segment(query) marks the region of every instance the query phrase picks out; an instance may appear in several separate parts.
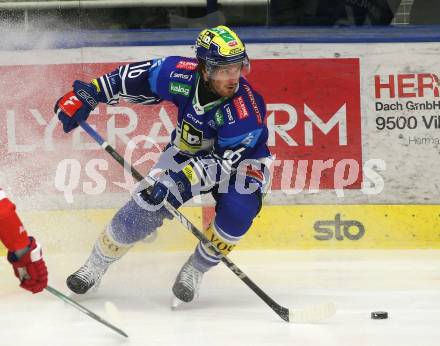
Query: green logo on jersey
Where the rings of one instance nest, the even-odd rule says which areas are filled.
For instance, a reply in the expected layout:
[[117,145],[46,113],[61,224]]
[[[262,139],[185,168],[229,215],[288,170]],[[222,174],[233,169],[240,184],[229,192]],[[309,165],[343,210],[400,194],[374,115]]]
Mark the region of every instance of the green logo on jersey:
[[191,86],[182,83],[174,82],[170,82],[169,87],[169,92],[172,94],[177,94],[182,95],[188,97],[190,93],[191,89]]
[[222,111],[219,109],[218,109],[215,114],[214,118],[215,122],[218,127],[222,126],[224,123],[224,117]]

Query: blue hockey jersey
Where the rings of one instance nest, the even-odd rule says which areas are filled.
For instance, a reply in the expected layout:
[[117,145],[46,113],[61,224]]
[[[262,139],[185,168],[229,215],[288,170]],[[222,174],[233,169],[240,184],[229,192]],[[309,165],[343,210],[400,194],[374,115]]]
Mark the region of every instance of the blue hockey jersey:
[[198,98],[199,81],[201,77],[197,71],[197,60],[179,56],[171,56],[165,58],[128,64],[120,67],[116,70],[92,81],[99,93],[100,101],[109,104],[116,104],[121,97],[129,102],[145,104],[152,104],[167,100],[175,104],[178,109],[177,125],[172,134],[171,143],[178,147],[184,153],[194,156],[202,156],[212,154],[221,157],[226,150],[236,150],[242,147],[240,159],[236,163],[237,164],[244,159],[259,159],[271,156],[267,146],[268,131],[264,121],[266,114],[266,108],[263,98],[253,90],[246,79],[240,78],[239,87],[232,98],[221,98],[208,104],[201,105]]

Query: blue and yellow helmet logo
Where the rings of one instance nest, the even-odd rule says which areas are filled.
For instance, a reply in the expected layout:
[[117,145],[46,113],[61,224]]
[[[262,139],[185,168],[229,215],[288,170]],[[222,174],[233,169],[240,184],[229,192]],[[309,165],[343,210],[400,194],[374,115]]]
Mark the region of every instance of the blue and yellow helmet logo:
[[209,63],[216,65],[230,64],[244,61],[248,59],[246,52],[245,46],[241,40],[235,32],[226,26],[216,26],[218,27],[203,30],[199,35],[196,42],[196,57]]

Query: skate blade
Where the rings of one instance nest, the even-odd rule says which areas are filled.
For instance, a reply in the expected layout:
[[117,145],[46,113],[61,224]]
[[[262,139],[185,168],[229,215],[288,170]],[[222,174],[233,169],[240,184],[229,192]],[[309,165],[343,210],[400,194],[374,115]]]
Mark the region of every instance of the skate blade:
[[183,301],[174,296],[173,296],[171,300],[171,310],[175,311],[178,307],[184,303]]

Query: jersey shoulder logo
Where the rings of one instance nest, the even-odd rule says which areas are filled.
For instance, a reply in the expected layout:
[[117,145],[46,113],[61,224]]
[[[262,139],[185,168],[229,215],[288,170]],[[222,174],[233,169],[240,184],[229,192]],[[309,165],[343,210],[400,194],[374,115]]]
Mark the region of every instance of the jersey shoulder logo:
[[195,62],[183,60],[181,60],[176,64],[176,68],[178,69],[182,69],[190,71],[193,71],[197,69],[198,64]]

